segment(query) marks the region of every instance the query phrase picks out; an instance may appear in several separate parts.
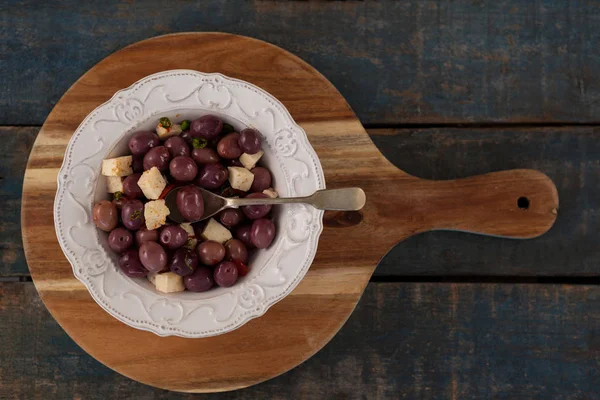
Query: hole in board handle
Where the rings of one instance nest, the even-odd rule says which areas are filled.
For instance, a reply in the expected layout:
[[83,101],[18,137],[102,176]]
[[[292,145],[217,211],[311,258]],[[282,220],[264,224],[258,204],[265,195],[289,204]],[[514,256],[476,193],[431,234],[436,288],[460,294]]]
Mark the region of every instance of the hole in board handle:
[[530,204],[530,200],[526,197],[519,197],[517,201],[517,205],[520,209],[524,210],[528,209]]

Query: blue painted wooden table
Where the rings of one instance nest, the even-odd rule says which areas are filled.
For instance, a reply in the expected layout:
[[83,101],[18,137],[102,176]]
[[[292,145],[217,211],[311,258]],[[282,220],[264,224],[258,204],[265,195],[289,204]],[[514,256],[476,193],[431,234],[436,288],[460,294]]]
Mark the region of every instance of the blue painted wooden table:
[[600,200],[600,3],[571,1],[524,1],[470,2],[466,1],[350,2],[184,2],[165,5],[158,1],[42,2],[5,0],[0,6],[0,147],[4,154],[0,161],[0,339],[0,398],[164,399],[194,397],[157,390],[130,380],[100,365],[72,342],[46,311],[30,280],[20,237],[20,198],[25,161],[41,124],[63,92],[86,70],[112,52],[144,38],[177,31],[224,31],[261,38],[290,50],[319,69],[345,96],[382,152],[401,169],[424,178],[455,178],[510,168],[535,168],[551,176],[558,188],[562,207],[556,224],[546,236],[530,241],[515,241],[448,232],[427,233],[400,243],[383,259],[354,314],[330,344],[303,365],[269,382],[241,391],[205,397],[226,398],[412,398],[600,399],[600,252],[598,231]]

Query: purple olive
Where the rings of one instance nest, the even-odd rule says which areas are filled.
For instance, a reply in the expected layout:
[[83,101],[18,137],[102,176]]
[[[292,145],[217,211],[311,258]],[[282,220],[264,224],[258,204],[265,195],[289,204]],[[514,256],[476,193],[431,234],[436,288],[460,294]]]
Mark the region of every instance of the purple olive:
[[196,251],[198,255],[199,259],[202,264],[211,266],[216,264],[222,261],[226,254],[226,249],[221,243],[214,241],[209,240],[201,243],[197,246]]
[[227,159],[238,159],[243,153],[240,147],[239,143],[239,139],[240,133],[232,132],[221,139],[218,143],[217,148],[217,152],[220,157]]
[[258,219],[253,222],[251,232],[251,239],[253,243],[256,247],[260,249],[267,248],[272,242],[275,236],[275,226],[272,221],[268,219],[262,218],[263,219]]
[[138,245],[139,246],[144,243],[149,241],[158,242],[159,238],[159,234],[158,230],[149,230],[144,226],[143,226],[135,233],[136,241]]
[[169,167],[170,175],[176,180],[180,182],[188,182],[192,181],[196,177],[198,170],[197,165],[192,158],[185,156],[177,156],[171,160]]
[[190,126],[190,134],[194,137],[198,137],[206,139],[211,139],[217,136],[221,133],[223,126],[222,121],[218,118],[212,115],[205,115],[193,121]]
[[112,202],[117,208],[120,211],[126,202],[130,200],[127,196],[123,195],[122,195],[117,198],[113,199]]
[[111,231],[108,237],[108,244],[111,249],[116,252],[121,253],[128,249],[133,243],[133,236],[130,231],[122,227],[118,227]]
[[109,232],[115,228],[118,224],[118,213],[117,206],[111,202],[107,200],[102,200],[94,205],[93,210],[93,220],[96,226],[101,230]]
[[222,224],[228,228],[231,228],[239,223],[244,220],[244,214],[238,209],[225,209],[220,213],[219,218]]
[[159,238],[161,244],[168,249],[173,250],[177,249],[185,245],[188,239],[188,234],[181,226],[177,225],[169,225],[162,228]]
[[137,230],[141,228],[145,223],[144,208],[144,204],[139,200],[135,199],[131,199],[124,204],[121,213],[121,219],[124,226],[130,230]]
[[160,141],[158,135],[152,132],[148,131],[139,131],[132,135],[128,143],[129,148],[133,156],[137,156],[146,154],[150,149],[159,145]]
[[216,189],[223,185],[227,180],[229,176],[228,170],[224,166],[220,164],[207,164],[202,167],[199,172],[196,179],[195,183],[199,186],[206,189]]
[[245,153],[250,154],[254,154],[258,153],[261,149],[261,138],[259,134],[256,130],[249,128],[240,131],[239,143],[241,150]]
[[176,204],[179,211],[184,218],[189,221],[195,221],[200,219],[204,212],[204,203],[201,188],[191,185],[180,188],[176,196]]
[[215,164],[220,162],[221,160],[216,151],[211,148],[206,147],[204,148],[197,148],[193,149],[191,156],[196,163],[201,164]]
[[231,239],[225,244],[226,254],[226,259],[230,261],[246,263],[248,258],[248,252],[246,247],[242,241],[237,239]]
[[250,224],[246,224],[238,226],[234,232],[234,236],[245,244],[248,249],[253,248],[255,247],[251,239],[251,231],[252,225]]
[[141,174],[139,173],[135,173],[128,176],[124,179],[123,184],[123,191],[126,196],[132,199],[136,198],[140,198],[144,197],[143,191],[141,189],[138,184],[139,178],[140,180]]
[[[257,219],[261,218],[265,216],[271,211],[272,205],[254,205],[250,206],[246,206],[242,207],[244,214],[250,219]],[[245,197],[248,198],[267,198],[270,197],[263,193],[253,193]]]
[[130,249],[123,253],[119,260],[119,265],[122,271],[128,276],[134,278],[138,278],[146,276],[148,274],[148,270],[145,269],[140,261],[138,251],[134,249]]
[[198,266],[198,257],[195,252],[189,249],[185,248],[180,248],[175,251],[171,259],[170,266],[170,270],[176,274],[182,276],[186,276],[190,275],[195,271]]
[[251,186],[250,191],[255,192],[260,192],[271,187],[272,180],[270,171],[263,167],[256,167],[251,170],[254,176],[254,179]]
[[139,258],[142,264],[148,271],[153,272],[161,272],[167,265],[168,258],[166,252],[163,247],[159,244],[155,242],[145,242],[140,246],[139,251]]
[[171,157],[184,156],[190,156],[190,148],[188,144],[185,139],[179,136],[173,136],[169,138],[164,142],[164,147],[170,152]]
[[214,280],[219,286],[224,287],[229,287],[236,283],[238,276],[238,271],[237,267],[234,262],[228,261],[224,261],[219,264],[214,270],[213,275]]
[[149,150],[144,157],[143,164],[144,170],[149,170],[153,167],[157,167],[162,173],[168,170],[171,156],[168,150],[163,146],[158,146]]
[[211,289],[214,285],[213,273],[212,270],[206,267],[199,267],[192,274],[184,277],[184,285],[187,290],[194,292],[203,292]]

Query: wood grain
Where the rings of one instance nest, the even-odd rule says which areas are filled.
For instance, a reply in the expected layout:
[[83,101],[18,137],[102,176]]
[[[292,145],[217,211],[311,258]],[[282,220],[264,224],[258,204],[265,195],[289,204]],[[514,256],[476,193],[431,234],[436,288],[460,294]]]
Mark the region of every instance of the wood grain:
[[[382,259],[374,273],[378,278],[419,275],[440,276],[457,275],[462,276],[571,277],[600,276],[600,256],[596,244],[599,239],[596,227],[600,224],[600,217],[596,211],[600,206],[600,127],[573,127],[482,127],[410,129],[372,129],[367,132],[380,151],[396,166],[415,176],[430,179],[454,179],[511,168],[530,168],[542,171],[555,182],[561,199],[560,215],[551,231],[533,241],[518,241],[438,231],[420,234],[399,243]],[[29,271],[22,249],[20,233],[20,202],[25,165],[39,127],[0,127],[0,149],[7,157],[0,159],[0,190],[4,206],[3,227],[0,231],[0,249],[4,260],[0,265],[0,276],[28,275]],[[353,214],[332,214],[328,224],[354,224]]]
[[[497,398],[520,399],[594,399],[600,379],[600,290],[599,286],[469,284],[378,283],[369,285],[343,330],[317,354],[300,366],[279,377],[244,390],[203,396],[202,399],[387,399],[396,398],[419,399],[484,399]],[[98,363],[74,343],[47,312],[31,283],[0,284],[0,335],[5,343],[0,348],[0,398],[59,400],[82,398],[87,400],[198,399],[197,395],[159,391],[119,375]]]
[[0,207],[2,214],[0,225],[0,276],[20,274],[29,274],[23,251],[21,238],[20,213],[23,177],[28,156],[39,128],[33,127],[0,127],[0,151],[3,155],[0,161]]
[[532,241],[515,241],[471,235],[458,235],[452,232],[429,232],[405,240],[392,249],[378,266],[375,275],[380,276],[417,275],[438,277],[452,275],[466,276],[561,277],[591,277],[600,275],[600,253],[597,248],[596,227],[600,222],[600,217],[595,210],[600,206],[600,127],[494,127],[407,129],[385,129],[369,130],[372,139],[382,153],[399,168],[419,177],[430,179],[452,179],[510,168],[532,168],[546,173],[557,185],[561,203],[559,217],[550,232]]
[[145,38],[167,33],[191,31],[223,31],[255,37],[286,48],[303,58],[329,78],[351,105],[363,123],[564,122],[600,122],[600,60],[596,51],[600,43],[600,8],[593,2],[570,0],[536,2],[525,0],[502,0],[490,2],[424,0],[420,1],[308,2],[211,0],[201,2],[170,2],[167,12],[160,0],[137,2],[114,0],[82,3],[76,0],[62,0],[59,6],[34,0],[3,1],[0,19],[0,82],[4,92],[0,99],[0,124],[40,125],[61,96],[75,80],[96,63],[116,50]]
[[[454,181],[436,182],[420,180],[397,169],[379,153],[341,95],[321,74],[295,56],[267,43],[235,35],[198,33],[165,36],[137,43],[118,52],[100,62],[74,84],[55,107],[42,128],[32,150],[24,180],[22,222],[25,251],[36,286],[48,309],[67,332],[83,349],[108,366],[143,383],[178,391],[203,392],[230,390],[254,384],[285,372],[310,357],[330,340],[352,312],[378,261],[396,242],[418,232],[437,228],[467,230],[512,237],[534,237],[547,231],[555,221],[558,204],[556,188],[544,174],[529,170],[514,170]],[[200,340],[192,340],[175,337],[163,338],[128,327],[110,316],[94,303],[83,286],[76,282],[53,234],[52,204],[57,170],[61,163],[64,145],[84,116],[119,89],[155,72],[175,68],[186,68],[210,72],[216,71],[257,84],[281,100],[306,131],[322,163],[328,187],[362,186],[367,194],[367,205],[362,211],[362,222],[353,226],[327,226],[321,237],[319,251],[307,276],[291,294],[261,317],[228,334]],[[531,205],[524,211],[515,204],[518,196],[528,196]],[[136,346],[144,342],[145,351],[141,354]],[[365,238],[377,238],[366,245]],[[348,160],[355,160],[349,169]],[[159,60],[152,56],[161,53]]]

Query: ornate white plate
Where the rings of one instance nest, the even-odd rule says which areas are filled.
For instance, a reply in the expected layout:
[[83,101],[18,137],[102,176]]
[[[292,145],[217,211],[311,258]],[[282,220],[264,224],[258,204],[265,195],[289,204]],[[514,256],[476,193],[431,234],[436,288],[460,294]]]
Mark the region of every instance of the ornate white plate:
[[322,212],[305,205],[288,205],[275,207],[276,238],[270,248],[258,252],[250,262],[251,272],[231,288],[218,288],[202,293],[184,292],[166,295],[159,292],[145,279],[131,279],[119,271],[116,255],[107,248],[107,235],[94,227],[91,214],[93,203],[107,197],[104,179],[100,174],[102,159],[127,153],[127,140],[135,131],[154,128],[158,117],[166,116],[175,120],[192,119],[208,113],[217,115],[238,129],[248,126],[258,129],[263,135],[264,163],[271,169],[275,189],[283,196],[303,196],[326,187],[320,163],[303,130],[293,120],[290,114],[277,99],[254,85],[218,74],[206,74],[189,70],[171,70],[151,75],[120,91],[85,118],[70,140],[58,178],[58,188],[54,206],[54,218],[57,237],[66,256],[72,265],[74,274],[87,288],[95,301],[111,315],[130,326],[164,336],[174,335],[193,338],[206,337],[228,332],[265,313],[268,308],[291,292],[305,275],[315,255],[319,236],[322,230]]

